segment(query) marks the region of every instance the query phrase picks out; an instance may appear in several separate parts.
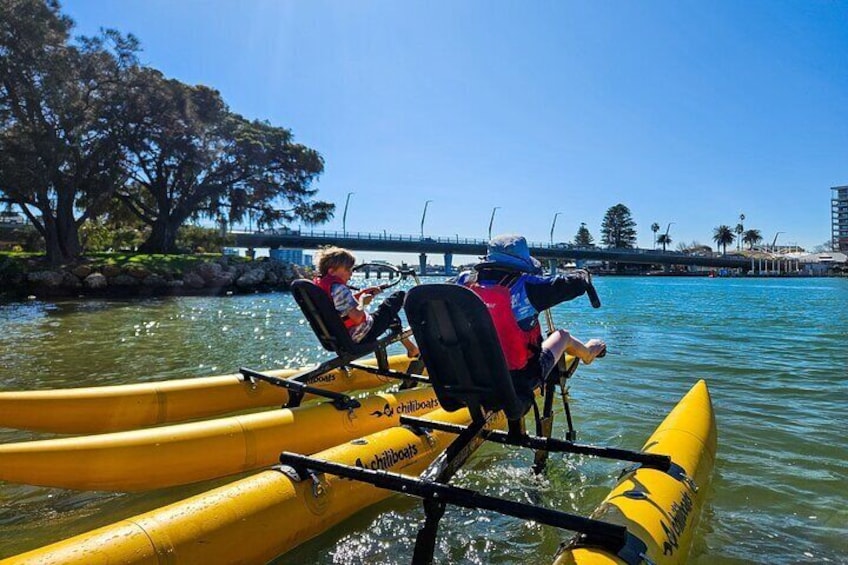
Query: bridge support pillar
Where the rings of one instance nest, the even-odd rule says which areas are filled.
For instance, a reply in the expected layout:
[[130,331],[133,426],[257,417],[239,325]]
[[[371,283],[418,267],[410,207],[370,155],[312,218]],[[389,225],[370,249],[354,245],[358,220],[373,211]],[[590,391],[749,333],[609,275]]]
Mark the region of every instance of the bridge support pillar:
[[453,252],[446,252],[444,255],[444,271],[446,276],[452,274],[453,269],[452,264]]
[[427,256],[426,253],[419,253],[419,274],[422,276],[426,275]]
[[549,271],[551,276],[555,276],[557,271],[557,263],[556,259],[549,259]]

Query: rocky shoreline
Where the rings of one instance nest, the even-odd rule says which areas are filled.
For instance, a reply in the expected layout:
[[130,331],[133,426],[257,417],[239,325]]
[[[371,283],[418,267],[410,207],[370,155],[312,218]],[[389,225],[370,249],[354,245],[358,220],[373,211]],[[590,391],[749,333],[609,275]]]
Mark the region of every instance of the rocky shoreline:
[[288,290],[292,281],[300,276],[292,265],[273,260],[237,261],[224,256],[217,259],[198,263],[184,272],[160,268],[152,269],[145,266],[130,263],[122,265],[93,265],[85,262],[75,265],[51,269],[34,262],[22,267],[19,262],[13,267],[0,264],[0,294],[15,297],[131,297],[240,294],[281,290]]

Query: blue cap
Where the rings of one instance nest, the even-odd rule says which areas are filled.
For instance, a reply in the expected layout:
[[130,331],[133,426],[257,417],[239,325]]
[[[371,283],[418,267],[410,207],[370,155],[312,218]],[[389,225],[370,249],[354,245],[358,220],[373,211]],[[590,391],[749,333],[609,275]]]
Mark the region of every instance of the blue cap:
[[494,237],[488,244],[486,258],[476,266],[480,268],[503,268],[519,270],[524,272],[535,273],[541,272],[541,263],[531,256],[527,242],[524,236],[508,234]]

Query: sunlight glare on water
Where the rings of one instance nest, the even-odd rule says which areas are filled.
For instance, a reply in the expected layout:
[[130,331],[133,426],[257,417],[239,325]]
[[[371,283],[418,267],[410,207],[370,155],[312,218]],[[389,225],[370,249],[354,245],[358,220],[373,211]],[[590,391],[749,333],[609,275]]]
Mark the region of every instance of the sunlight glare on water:
[[[720,430],[718,460],[690,562],[698,565],[742,563],[845,563],[848,515],[845,493],[848,453],[844,431],[848,389],[848,336],[848,279],[721,279],[608,277],[595,279],[604,307],[594,311],[583,298],[556,307],[555,322],[584,339],[599,337],[609,343],[609,356],[579,370],[570,385],[579,441],[638,449],[671,408],[698,378],[708,380]],[[211,298],[199,297],[127,301],[81,300],[0,304],[0,391],[110,385],[232,373],[242,366],[264,369],[302,367],[328,358],[288,293]],[[8,556],[147,511],[227,482],[231,478],[146,493],[82,492],[0,483],[0,557]],[[546,477],[530,474],[531,452],[487,444],[461,473],[456,483],[494,495],[587,515],[604,498],[624,464],[576,456],[552,456]],[[408,563],[422,514],[419,501],[393,496],[279,558],[275,563]],[[548,562],[568,533],[480,511],[449,509],[442,523],[436,560],[457,563]],[[45,435],[0,428],[1,442],[25,441]],[[564,417],[558,415],[557,430],[564,433]]]

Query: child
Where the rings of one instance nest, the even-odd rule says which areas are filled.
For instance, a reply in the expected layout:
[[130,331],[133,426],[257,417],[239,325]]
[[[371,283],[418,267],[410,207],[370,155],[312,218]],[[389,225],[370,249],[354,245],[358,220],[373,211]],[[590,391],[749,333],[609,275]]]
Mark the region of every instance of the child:
[[[356,260],[351,252],[343,248],[329,247],[320,252],[318,260],[319,277],[315,278],[314,282],[329,294],[353,341],[359,343],[376,341],[389,327],[401,327],[401,322],[398,313],[403,305],[405,295],[403,291],[394,292],[383,301],[373,315],[367,312],[366,307],[381,290],[377,287],[366,288],[354,293],[347,285],[351,277]],[[417,345],[405,338],[402,342],[409,358],[415,358],[420,354]]]
[[456,283],[469,287],[483,299],[490,311],[502,346],[507,363],[520,394],[533,395],[533,389],[542,383],[563,353],[577,356],[585,365],[605,354],[606,345],[602,340],[592,339],[584,343],[565,330],[559,329],[546,338],[542,337],[538,316],[541,311],[584,294],[591,281],[589,273],[581,270],[566,276],[541,276],[541,264],[530,255],[526,239],[517,235],[503,235],[493,238],[488,245],[486,258],[475,266],[473,271],[463,272],[454,279]]

